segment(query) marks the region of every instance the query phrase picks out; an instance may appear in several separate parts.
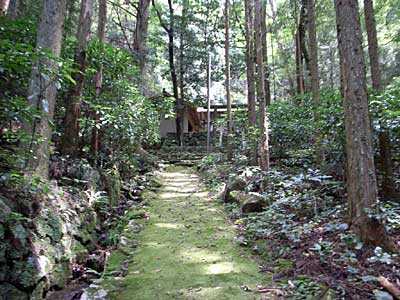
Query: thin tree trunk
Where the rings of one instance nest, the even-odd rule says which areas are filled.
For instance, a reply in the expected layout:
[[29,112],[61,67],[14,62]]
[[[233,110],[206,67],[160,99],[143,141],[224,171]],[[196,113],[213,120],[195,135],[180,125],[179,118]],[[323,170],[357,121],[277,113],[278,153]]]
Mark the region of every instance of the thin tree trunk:
[[19,0],[10,0],[10,1],[7,13],[8,18],[9,18],[13,20],[17,18],[19,9]]
[[320,81],[318,65],[318,46],[316,30],[315,4],[314,0],[307,0],[308,8],[308,27],[309,39],[310,61],[311,83],[311,89],[313,101],[316,106],[320,103]]
[[137,12],[135,31],[135,36],[134,41],[133,48],[139,60],[139,65],[140,73],[142,76],[145,68],[147,51],[146,50],[146,42],[148,30],[149,18],[150,4],[150,0],[139,0]]
[[178,87],[178,83],[175,65],[174,58],[175,60],[174,49],[174,12],[172,4],[172,0],[168,0],[169,10],[170,23],[170,27],[168,32],[169,44],[168,43],[169,59],[170,69],[173,87],[173,93],[176,100],[176,128],[179,146],[183,147],[183,130],[182,126],[183,120],[183,113],[184,107],[179,96]]
[[302,69],[303,71],[302,62],[302,54],[299,30],[297,30],[296,33],[295,37],[296,39],[295,43],[296,47],[296,54],[295,58],[296,64],[296,72],[297,92],[299,94],[304,94],[305,87],[304,83],[304,79]]
[[[308,92],[308,87],[306,83],[310,76],[311,76],[310,57],[307,47],[306,35],[308,18],[308,0],[304,0],[300,1],[302,2],[300,13],[299,30],[299,36],[301,47],[300,45],[301,52],[302,64],[305,68],[305,70],[301,70],[306,74],[304,81],[304,86],[305,92]],[[303,63],[304,60],[304,65]]]
[[[48,174],[52,129],[50,125],[53,119],[56,99],[56,83],[54,79],[42,76],[42,69],[57,71],[58,64],[52,60],[40,59],[34,64],[30,82],[28,102],[31,107],[40,111],[40,118],[36,118],[32,124],[23,124],[27,134],[30,138],[30,142],[27,146],[28,153],[27,157],[26,166],[27,171],[39,176],[45,179],[48,178]],[[48,49],[56,57],[60,56],[61,48],[62,34],[66,5],[66,0],[43,0],[41,16],[36,45],[37,49]]]
[[347,178],[346,183],[349,206],[349,215],[351,226],[359,235],[364,242],[389,247],[389,241],[384,227],[377,218],[371,217],[371,213],[377,212],[377,187],[372,142],[372,134],[368,108],[365,66],[362,45],[362,34],[360,26],[359,9],[357,0],[335,0],[335,4],[338,35],[338,43],[343,74],[344,90],[344,106],[346,141],[347,167]]
[[[184,81],[185,67],[184,62],[185,64],[184,48],[185,32],[187,24],[186,20],[187,6],[186,1],[182,1],[182,14],[179,33],[179,79],[180,99],[180,103],[183,104],[184,102],[185,97],[184,92]],[[184,124],[181,123],[182,130],[184,130]]]
[[[168,36],[168,42],[169,64],[172,84],[173,86],[173,93],[175,101],[175,107],[176,117],[175,121],[178,143],[179,146],[183,146],[183,132],[182,128],[184,107],[183,103],[181,103],[178,90],[178,83],[175,65],[174,50],[174,12],[172,2],[172,0],[168,0],[169,14],[169,18],[170,20],[168,25],[164,23],[161,13],[156,8],[156,11],[160,24],[167,34]],[[153,7],[155,7],[155,0],[152,0]]]
[[256,103],[255,98],[255,79],[254,72],[255,74],[254,61],[255,63],[254,53],[254,0],[245,0],[245,7],[246,29],[246,47],[247,83],[247,89],[248,111],[248,116],[249,126],[254,127],[256,124],[256,116],[255,107]]
[[[99,0],[99,9],[98,32],[98,36],[100,44],[104,44],[106,37],[106,31],[107,9],[107,0]],[[99,118],[98,114],[94,111],[94,117],[95,125],[92,130],[92,135],[91,150],[93,157],[97,157],[98,152],[99,148],[99,131],[97,125],[99,122]],[[102,90],[103,82],[103,65],[101,62],[99,68],[96,74],[96,98],[99,98]]]
[[226,82],[225,80],[226,88],[227,110],[227,156],[227,160],[232,160],[233,156],[232,141],[232,120],[231,103],[230,70],[230,4],[230,0],[226,0],[225,3],[225,54],[226,76]]
[[75,55],[74,64],[75,68],[79,70],[72,75],[73,80],[77,83],[70,88],[66,101],[66,112],[64,122],[64,133],[61,150],[63,154],[73,156],[73,157],[77,156],[79,148],[79,122],[84,83],[84,79],[86,68],[86,53],[89,39],[91,22],[93,10],[93,0],[82,0],[80,18],[77,37],[78,43]]
[[255,41],[256,49],[257,71],[257,94],[259,102],[260,110],[260,121],[261,149],[260,153],[261,157],[260,162],[260,166],[263,171],[269,171],[269,157],[268,134],[268,125],[266,115],[266,99],[264,83],[265,85],[264,65],[263,67],[264,61],[263,42],[262,21],[261,0],[255,0]]
[[[318,46],[316,28],[315,4],[314,0],[307,0],[305,2],[307,6],[308,32],[309,39],[310,63],[311,88],[312,98],[314,105],[314,116],[316,121],[318,121],[320,117],[318,113],[318,108],[320,104],[320,81],[318,65]],[[322,136],[319,130],[317,130],[315,140],[316,138],[316,144],[317,162],[322,169],[324,166],[324,158],[325,154],[322,145]]]
[[[371,71],[372,83],[373,89],[378,92],[381,90],[381,74],[379,61],[378,46],[375,17],[374,14],[374,8],[372,0],[364,0],[364,11],[368,42],[368,48]],[[382,186],[382,196],[384,200],[392,200],[396,198],[396,193],[394,179],[393,163],[392,161],[390,135],[388,130],[384,130],[379,133],[379,142],[381,166],[383,175]]]
[[263,48],[264,70],[264,85],[266,101],[266,105],[268,106],[271,104],[270,89],[269,75],[268,64],[268,59],[267,38],[267,33],[266,16],[267,18],[266,9],[266,4],[267,4],[265,0],[262,0],[261,6],[262,24],[262,44]]
[[[248,123],[251,128],[255,128],[256,124],[256,118],[255,81],[255,68],[254,45],[254,0],[245,0],[245,6],[246,38],[246,60],[247,89],[248,111]],[[257,144],[255,144],[253,149],[250,150],[250,158],[256,165],[257,161]]]

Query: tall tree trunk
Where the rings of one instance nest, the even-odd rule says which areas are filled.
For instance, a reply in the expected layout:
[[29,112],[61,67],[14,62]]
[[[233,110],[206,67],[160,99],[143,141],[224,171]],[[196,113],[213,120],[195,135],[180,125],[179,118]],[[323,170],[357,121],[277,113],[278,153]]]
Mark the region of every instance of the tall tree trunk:
[[255,98],[255,78],[254,74],[255,72],[254,63],[255,63],[254,52],[254,0],[245,0],[245,8],[246,30],[246,59],[247,89],[248,111],[248,116],[249,126],[255,127],[256,121],[256,116],[255,107],[256,103]]
[[[364,0],[364,11],[368,42],[368,48],[371,71],[372,83],[373,89],[378,92],[381,90],[381,76],[379,60],[377,35],[375,18],[374,13],[374,8],[372,0]],[[393,163],[392,161],[390,135],[388,131],[385,130],[379,133],[379,142],[381,166],[383,175],[382,186],[382,195],[384,200],[392,200],[396,198],[396,193],[394,179]]]
[[[165,24],[162,18],[160,11],[156,8],[156,11],[160,24],[168,35],[168,42],[169,64],[172,84],[173,86],[173,93],[175,101],[175,107],[176,117],[175,121],[178,143],[179,146],[183,146],[183,120],[184,106],[179,96],[178,87],[178,83],[176,69],[175,64],[174,41],[174,11],[172,3],[172,0],[168,0],[169,14],[169,24]],[[155,2],[155,0],[152,0],[153,7],[156,7]]]
[[300,36],[299,30],[297,30],[295,38],[296,38],[295,45],[296,43],[296,57],[295,55],[296,61],[296,72],[297,92],[299,94],[304,94],[305,90],[305,87],[303,73],[302,58],[302,54]]
[[79,122],[81,105],[84,86],[84,80],[86,68],[86,53],[89,39],[91,22],[93,10],[93,0],[82,0],[80,17],[77,38],[78,44],[75,55],[74,64],[75,67],[78,71],[72,74],[72,78],[75,80],[76,84],[71,87],[68,93],[66,101],[66,112],[64,122],[64,133],[61,150],[63,154],[68,155],[75,156],[78,154],[79,146]]
[[169,10],[170,23],[170,27],[168,33],[169,44],[168,45],[169,57],[170,71],[172,80],[174,97],[176,101],[176,128],[178,140],[178,144],[182,147],[184,142],[183,139],[183,128],[182,123],[183,125],[184,111],[184,106],[179,96],[178,87],[178,83],[175,64],[174,43],[174,33],[175,29],[174,24],[174,12],[172,4],[172,0],[168,0]]
[[[304,2],[307,6],[308,32],[309,39],[310,63],[311,90],[313,103],[315,108],[314,112],[314,116],[317,122],[319,119],[318,108],[320,104],[320,81],[318,65],[318,44],[316,30],[315,2],[314,0],[313,0],[308,0]],[[324,166],[324,156],[325,156],[322,145],[322,136],[319,130],[317,130],[316,135],[316,144],[317,162],[322,169]]]
[[313,101],[316,106],[320,103],[320,81],[318,65],[318,46],[316,30],[315,2],[314,0],[307,0],[308,10],[307,8],[308,14],[308,26],[309,40],[310,62],[311,84],[311,89]]
[[[55,78],[51,79],[42,75],[41,71],[43,69],[56,71],[59,65],[52,60],[40,59],[34,64],[30,82],[28,102],[31,107],[40,111],[40,118],[36,118],[32,124],[24,124],[25,131],[30,137],[30,142],[27,146],[28,154],[26,165],[27,171],[44,178],[48,178],[48,172],[52,129],[49,123],[53,120],[56,98],[56,85]],[[66,0],[43,0],[41,16],[36,45],[37,49],[48,49],[54,56],[59,57],[61,50],[62,33],[65,14]]]
[[[245,0],[245,11],[246,33],[246,62],[247,70],[246,68],[247,80],[247,89],[248,111],[248,122],[250,127],[255,128],[256,124],[256,118],[255,81],[255,68],[254,45],[254,0]],[[250,159],[257,163],[257,144],[255,144],[253,149],[250,152]]]
[[232,160],[233,156],[232,141],[232,119],[231,104],[230,69],[230,0],[226,0],[225,3],[225,55],[226,75],[226,79],[225,83],[226,87],[227,112],[227,158],[228,160]]
[[19,0],[10,0],[10,1],[7,13],[8,18],[13,19],[13,20],[17,18],[19,10]]
[[306,35],[308,20],[308,0],[302,0],[301,10],[300,10],[299,33],[302,62],[303,60],[304,62],[303,66],[305,67],[305,70],[301,70],[306,74],[304,81],[305,91],[308,92],[308,87],[306,83],[309,78],[311,74],[310,60],[310,56],[308,52],[307,44]]
[[145,68],[146,58],[147,51],[146,50],[146,42],[148,30],[149,18],[150,4],[150,0],[139,0],[137,12],[134,41],[133,48],[139,60],[139,65],[140,73],[142,76]]
[[[99,9],[98,32],[98,36],[100,44],[104,44],[106,37],[106,31],[107,9],[107,0],[99,0]],[[92,130],[92,135],[91,150],[93,157],[97,157],[99,146],[99,131],[96,125],[98,124],[99,118],[98,114],[94,110],[93,114],[94,116],[95,125]],[[96,99],[100,96],[103,84],[103,65],[101,62],[99,68],[96,74]]]
[[362,45],[362,34],[360,26],[359,9],[357,0],[335,0],[339,52],[342,66],[344,86],[344,106],[346,141],[347,169],[347,178],[346,183],[349,206],[349,215],[351,226],[359,235],[364,242],[379,245],[389,246],[389,241],[385,229],[378,219],[371,217],[371,213],[377,212],[377,186],[373,154],[371,124],[369,116],[365,68]]
[[[185,32],[187,24],[186,19],[187,9],[187,5],[186,1],[183,1],[181,5],[182,5],[182,13],[180,25],[179,36],[179,79],[180,99],[180,103],[184,103],[185,96],[184,93],[184,84],[185,64],[184,66],[185,61],[184,46],[185,48],[184,42],[185,44]],[[184,131],[184,124],[182,124],[182,128]]]
[[260,153],[261,157],[260,162],[260,166],[263,171],[269,171],[269,156],[268,133],[268,125],[266,115],[266,99],[265,90],[264,83],[265,85],[264,64],[263,37],[262,26],[262,15],[261,0],[255,0],[255,40],[256,50],[257,72],[257,94],[259,102],[260,110],[260,126],[261,144],[260,142],[261,149]]
[[264,70],[264,87],[265,91],[266,105],[268,106],[271,104],[270,89],[269,73],[268,64],[268,59],[267,38],[267,31],[266,16],[267,18],[266,10],[266,6],[267,4],[265,0],[262,0],[261,6],[262,24],[262,44],[263,48]]
[[6,15],[9,5],[10,0],[1,0],[0,3],[0,16],[2,16]]

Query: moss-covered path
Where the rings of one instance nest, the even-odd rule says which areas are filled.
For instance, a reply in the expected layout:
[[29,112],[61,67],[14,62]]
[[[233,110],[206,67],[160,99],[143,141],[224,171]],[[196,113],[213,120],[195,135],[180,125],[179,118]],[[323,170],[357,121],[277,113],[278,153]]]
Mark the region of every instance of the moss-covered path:
[[124,300],[132,299],[153,300],[174,299],[231,300],[262,299],[262,295],[256,292],[257,286],[264,284],[263,276],[258,270],[257,262],[251,258],[251,255],[234,241],[235,233],[234,226],[227,221],[227,216],[222,205],[215,200],[208,197],[208,192],[200,182],[198,177],[192,169],[180,167],[169,167],[161,176],[162,186],[156,196],[148,202],[148,219],[145,223],[145,229],[135,236],[138,244],[134,254],[128,263],[126,276],[117,279],[111,286],[105,298]]

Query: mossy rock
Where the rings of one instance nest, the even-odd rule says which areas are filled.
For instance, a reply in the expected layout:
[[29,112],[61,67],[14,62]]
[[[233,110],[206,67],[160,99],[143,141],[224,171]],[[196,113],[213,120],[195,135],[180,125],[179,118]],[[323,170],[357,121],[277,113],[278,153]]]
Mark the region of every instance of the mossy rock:
[[105,264],[104,275],[107,276],[111,275],[115,275],[115,273],[120,272],[121,265],[124,260],[126,260],[127,256],[126,254],[117,249],[118,250],[113,251],[109,257],[107,259]]
[[7,251],[8,259],[21,259],[28,254],[30,250],[30,246],[27,238],[28,234],[24,226],[19,222],[14,222],[8,225],[8,228],[11,233],[10,242],[7,243]]
[[45,281],[40,281],[30,296],[30,300],[42,300],[43,298],[43,292],[49,289],[48,287],[48,283]]
[[8,216],[11,212],[11,208],[8,206],[7,201],[8,203],[7,199],[4,198],[0,196],[0,222],[4,222],[4,220],[6,220]]
[[117,168],[115,167],[113,168],[107,172],[103,172],[102,175],[102,181],[105,189],[110,200],[110,207],[115,206],[119,203],[121,196],[121,179],[120,174]]
[[34,257],[29,257],[25,262],[24,260],[14,261],[13,267],[11,271],[10,280],[11,283],[17,286],[21,286],[24,290],[28,290],[36,285],[36,284],[40,278],[37,277],[41,275],[38,272]]
[[29,300],[30,298],[28,294],[24,292],[19,290],[14,286],[10,284],[6,283],[1,283],[0,286],[0,299],[3,300]]
[[64,289],[67,283],[69,277],[71,273],[69,262],[70,261],[62,261],[57,264],[52,272],[52,285],[53,285],[59,289]]
[[6,262],[6,250],[7,248],[5,240],[5,230],[3,225],[1,223],[0,225],[0,263],[2,263]]
[[54,211],[47,209],[43,209],[41,215],[37,218],[35,220],[38,228],[37,232],[43,237],[49,237],[52,241],[57,243],[61,241],[63,235],[63,231],[61,221],[60,219]]
[[162,186],[162,182],[157,178],[156,177],[152,177],[149,181],[149,183],[150,187],[157,188],[157,189],[161,187]]
[[72,250],[72,255],[77,263],[83,263],[86,259],[89,254],[88,251],[79,241],[75,241]]
[[131,209],[126,215],[128,220],[141,219],[145,218],[146,216],[146,211],[142,209],[138,210]]

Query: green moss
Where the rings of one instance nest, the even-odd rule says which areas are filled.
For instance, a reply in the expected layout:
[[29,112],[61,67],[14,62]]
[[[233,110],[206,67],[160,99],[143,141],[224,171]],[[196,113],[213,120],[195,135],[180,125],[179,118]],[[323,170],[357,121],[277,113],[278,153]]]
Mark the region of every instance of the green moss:
[[162,185],[161,181],[158,178],[152,177],[149,182],[149,185],[154,188],[160,188]]
[[50,240],[57,242],[61,241],[63,235],[60,220],[58,216],[52,211],[47,209],[43,210],[43,211],[42,215],[38,217],[36,221],[37,221],[38,231],[42,236],[43,237],[48,237],[52,239]]
[[113,168],[104,173],[103,172],[101,177],[102,179],[103,188],[107,191],[107,195],[110,201],[110,206],[112,207],[118,204],[119,201],[121,196],[121,179],[120,174],[117,168],[113,166]]
[[285,259],[277,259],[274,263],[274,269],[277,273],[284,274],[289,274],[293,268],[293,261]]
[[104,276],[109,276],[120,271],[121,266],[122,262],[128,257],[125,254],[118,250],[114,251],[113,251],[111,255],[108,257],[106,262]]
[[168,170],[162,181],[163,185],[158,194],[145,192],[146,198],[151,204],[148,208],[150,219],[145,222],[145,229],[134,237],[140,245],[127,256],[116,250],[108,259],[106,267],[106,274],[110,274],[121,269],[121,263],[131,258],[126,277],[122,280],[106,277],[101,287],[109,291],[107,299],[149,299],[168,300],[177,298],[182,299],[232,300],[261,299],[262,295],[252,292],[244,291],[243,286],[247,286],[254,291],[257,285],[267,284],[264,276],[259,273],[257,265],[247,250],[234,243],[235,229],[227,221],[223,205],[207,197],[208,193],[199,183],[194,174],[186,169],[176,167]]
[[15,261],[13,267],[12,273],[11,276],[13,281],[18,283],[21,284],[24,289],[28,289],[29,288],[35,286],[37,278],[37,272],[38,274],[36,267],[33,257],[31,257],[26,261]]
[[53,273],[53,277],[54,285],[61,289],[64,289],[71,272],[69,265],[69,261],[60,261],[55,267],[52,273]]
[[88,255],[88,250],[78,241],[74,241],[74,244],[72,250],[72,255],[78,263],[81,262],[83,262]]
[[146,214],[146,211],[142,209],[138,210],[130,210],[127,214],[126,216],[128,220],[136,219],[140,219],[145,218]]

